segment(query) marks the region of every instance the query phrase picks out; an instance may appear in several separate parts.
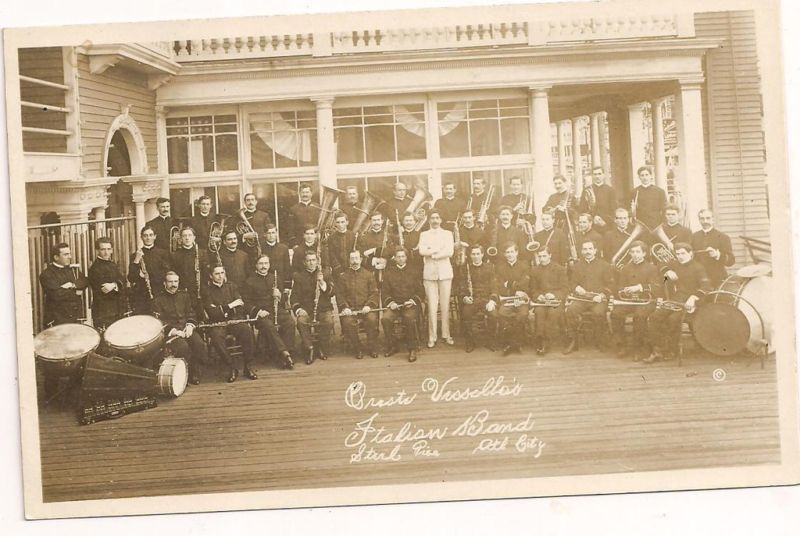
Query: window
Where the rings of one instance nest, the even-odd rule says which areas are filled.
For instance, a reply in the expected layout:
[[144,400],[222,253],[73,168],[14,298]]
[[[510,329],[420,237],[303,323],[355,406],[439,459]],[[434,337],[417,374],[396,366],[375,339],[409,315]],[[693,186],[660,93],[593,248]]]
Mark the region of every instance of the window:
[[373,162],[400,161],[426,158],[424,104],[370,106],[333,109],[334,130],[337,147],[337,162],[341,164]]
[[518,99],[498,99],[452,102],[442,102],[438,104],[438,128],[440,140],[440,152],[442,157],[460,157],[520,154],[530,153],[531,149],[529,135],[529,112],[526,98]]
[[263,169],[286,168],[317,165],[317,143],[315,111],[299,111],[254,113],[248,115],[250,133],[251,155],[251,169]]
[[404,182],[408,187],[407,195],[413,196],[414,190],[416,184],[428,184],[428,174],[421,175],[403,175],[375,176],[340,179],[337,182],[339,189],[344,190],[346,187],[354,185],[358,188],[360,192],[368,191],[380,198],[384,200],[388,200],[392,198],[393,194],[392,190],[395,183],[400,182]]
[[167,128],[168,162],[168,170],[170,174],[183,173],[193,173],[238,170],[238,139],[236,114],[214,115],[168,118],[166,122]]
[[170,188],[170,195],[171,213],[174,218],[189,218],[197,213],[197,199],[202,195],[208,196],[212,202],[212,212],[234,217],[242,206],[239,185],[223,185],[202,188],[202,193],[196,188]]
[[315,179],[305,179],[300,181],[294,180],[283,182],[258,182],[253,184],[253,191],[258,201],[258,209],[268,213],[272,222],[276,223],[278,227],[280,240],[285,242],[288,238],[288,232],[286,226],[289,218],[288,213],[290,208],[299,202],[299,187],[301,183],[308,184],[312,187],[312,203],[319,203],[319,181]]
[[[498,200],[509,190],[509,184],[512,177],[518,177],[522,178],[523,184],[523,189],[532,179],[532,173],[530,168],[511,168],[507,169],[502,169],[473,171],[469,170],[454,172],[450,172],[442,173],[442,185],[453,181],[457,190],[457,196],[466,199],[472,192],[472,179],[477,178],[485,178],[487,187],[493,184],[495,187],[494,198]],[[545,200],[541,200],[542,205]],[[540,204],[537,200],[537,205]]]

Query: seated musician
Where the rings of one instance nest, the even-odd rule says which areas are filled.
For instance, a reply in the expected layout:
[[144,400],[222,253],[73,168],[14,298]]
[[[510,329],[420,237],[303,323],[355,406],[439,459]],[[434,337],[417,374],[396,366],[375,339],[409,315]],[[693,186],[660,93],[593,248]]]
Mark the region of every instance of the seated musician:
[[238,288],[242,288],[246,279],[252,271],[252,263],[251,258],[248,254],[238,247],[238,238],[235,230],[231,229],[224,232],[224,247],[220,248],[220,257],[222,265],[225,267],[227,281],[235,284]]
[[288,369],[294,368],[290,350],[294,345],[294,337],[295,323],[291,314],[284,305],[284,278],[275,269],[271,270],[270,258],[264,254],[257,260],[255,272],[246,279],[243,288],[245,299],[245,304],[251,318],[255,318],[254,326],[266,344],[265,353],[270,349],[274,349],[278,353],[281,364]]
[[370,228],[359,236],[357,248],[362,253],[362,261],[366,269],[371,272],[375,270],[384,270],[387,263],[388,255],[395,246],[390,231],[388,230],[389,220],[385,220],[383,215],[379,212],[374,212],[370,217]]
[[534,234],[534,240],[539,243],[541,248],[548,248],[551,252],[551,262],[563,266],[566,264],[570,256],[567,237],[561,229],[557,229],[554,225],[555,217],[552,210],[543,211],[541,217],[542,229]]
[[691,244],[694,251],[695,260],[703,266],[713,287],[718,287],[728,276],[727,267],[734,266],[735,260],[730,237],[714,227],[714,219],[712,211],[708,209],[701,209],[698,214],[698,218],[701,228],[693,234]]
[[349,256],[349,267],[340,278],[336,291],[336,299],[340,311],[342,331],[349,343],[352,351],[357,359],[363,359],[363,354],[358,332],[358,318],[363,319],[367,335],[367,351],[373,358],[377,358],[379,312],[372,310],[378,308],[378,293],[376,281],[372,274],[363,268],[361,255],[360,251],[352,251]]
[[504,260],[498,262],[495,268],[493,293],[486,310],[491,311],[497,309],[498,322],[500,329],[500,339],[503,343],[503,355],[506,356],[515,351],[519,353],[524,339],[524,327],[528,312],[529,266],[518,259],[518,246],[512,242],[507,242],[501,246],[503,252]]
[[230,373],[227,382],[235,382],[239,375],[239,370],[228,350],[225,340],[227,334],[233,335],[241,346],[243,355],[243,372],[246,377],[254,380],[258,378],[256,371],[253,367],[253,355],[254,343],[252,330],[248,324],[243,322],[235,322],[245,319],[244,302],[236,285],[226,281],[226,275],[224,266],[219,265],[212,268],[210,274],[210,280],[205,286],[202,293],[202,302],[204,310],[211,323],[220,324],[208,328],[208,333],[213,347],[223,359],[230,369]]
[[294,281],[291,296],[291,307],[297,317],[297,328],[300,335],[302,347],[306,357],[306,364],[312,364],[316,357],[326,361],[330,348],[330,340],[333,327],[333,309],[331,300],[335,293],[334,286],[329,276],[325,275],[325,271],[319,268],[319,261],[315,251],[306,251],[304,258],[304,270],[294,272]]
[[152,227],[144,226],[140,233],[143,246],[132,254],[128,270],[128,281],[132,284],[129,292],[130,302],[135,314],[152,314],[153,300],[163,288],[165,274],[172,269],[170,256],[168,251],[155,247],[156,234]]
[[[577,347],[577,334],[578,326],[582,314],[590,314],[595,326],[595,334],[607,334],[606,323],[607,299],[614,284],[614,270],[609,263],[597,257],[597,245],[590,241],[586,241],[581,246],[582,259],[573,265],[569,278],[568,288],[572,298],[566,306],[565,311],[565,320],[567,336],[569,340],[568,345],[564,351],[565,355],[572,353]],[[606,342],[601,340],[597,343]]]
[[195,308],[195,302],[185,289],[180,291],[179,275],[173,271],[168,271],[165,275],[163,284],[164,292],[159,293],[153,303],[154,315],[158,317],[164,325],[164,333],[167,339],[167,348],[177,357],[184,359],[187,364],[190,384],[196,385],[200,383],[199,377],[200,363],[208,363],[207,347],[196,328],[199,322],[198,312]]
[[614,215],[614,227],[605,232],[603,237],[602,256],[606,261],[611,262],[617,255],[621,256],[622,252],[622,247],[631,236],[632,228],[629,226],[630,222],[629,214],[627,210],[623,208],[616,208]]
[[677,352],[682,325],[687,315],[691,321],[701,295],[711,289],[705,268],[694,257],[693,248],[687,243],[679,242],[675,244],[676,259],[661,269],[664,279],[664,290],[665,300],[659,303],[648,319],[648,334],[653,348],[651,354],[642,361],[648,364],[658,361],[671,359]]
[[395,252],[394,260],[386,270],[383,285],[383,305],[386,309],[381,320],[386,341],[385,357],[389,357],[396,352],[398,343],[393,336],[393,324],[396,319],[401,318],[405,327],[405,340],[409,363],[417,360],[418,336],[418,324],[421,305],[424,292],[419,274],[415,273],[408,263],[408,251],[399,247]]
[[327,258],[330,265],[332,274],[334,279],[347,269],[349,260],[349,254],[354,248],[355,236],[354,232],[348,229],[349,222],[349,218],[347,214],[343,212],[337,212],[334,216],[334,229],[328,238],[326,245]]
[[531,270],[530,286],[529,295],[533,301],[530,308],[529,318],[533,319],[534,342],[537,354],[542,355],[546,353],[552,339],[552,331],[558,331],[563,321],[564,304],[567,288],[567,276],[565,267],[552,262],[552,254],[548,248],[541,248],[536,252],[537,264]]
[[496,332],[496,320],[497,312],[496,307],[488,305],[492,295],[494,272],[493,265],[484,261],[484,248],[479,244],[474,244],[469,247],[469,260],[461,268],[461,274],[458,280],[457,294],[459,297],[461,317],[461,331],[465,337],[465,352],[470,353],[475,349],[474,329],[476,317],[485,315],[487,322],[487,333],[484,339],[489,350],[494,351],[494,343],[493,338]]
[[95,328],[104,329],[127,313],[126,295],[127,285],[117,263],[112,260],[113,247],[110,238],[102,237],[95,240],[96,254],[96,259],[87,272],[92,294],[92,319]]
[[633,351],[634,361],[638,361],[642,357],[649,355],[647,335],[647,319],[655,309],[655,301],[660,295],[661,288],[658,270],[655,265],[646,261],[647,246],[643,241],[635,240],[627,250],[631,261],[626,263],[618,273],[615,297],[617,301],[627,301],[632,303],[627,305],[615,303],[610,316],[612,332],[618,356],[625,357],[628,352],[625,346],[624,324],[627,317],[633,317]]

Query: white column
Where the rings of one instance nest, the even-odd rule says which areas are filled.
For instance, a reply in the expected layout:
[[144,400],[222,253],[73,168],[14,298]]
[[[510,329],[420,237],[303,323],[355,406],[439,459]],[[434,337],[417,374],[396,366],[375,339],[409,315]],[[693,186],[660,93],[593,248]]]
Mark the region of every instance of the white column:
[[165,107],[161,105],[155,105],[157,147],[157,171],[159,176],[163,178],[161,190],[161,196],[169,199],[168,159],[168,154],[166,132],[166,114]]
[[[552,190],[553,169],[552,162],[551,131],[549,113],[548,88],[530,88],[529,105],[531,116],[531,130],[532,150],[534,161],[533,186],[534,203],[537,216],[541,216],[541,209]],[[541,217],[537,217],[537,222],[541,221]]]
[[572,154],[573,182],[576,196],[580,197],[583,187],[583,177],[584,173],[583,166],[583,161],[581,155],[581,125],[583,121],[583,117],[576,117],[571,120],[572,146]]
[[559,174],[567,178],[567,168],[566,145],[565,141],[566,133],[569,124],[569,120],[562,120],[557,122],[557,136],[558,158],[558,164]]
[[646,160],[645,156],[646,142],[643,127],[643,121],[644,115],[642,103],[638,103],[628,107],[629,133],[630,149],[631,177],[633,177],[633,186],[635,187],[640,185],[637,172],[638,168],[646,164]]
[[310,98],[316,104],[317,133],[318,161],[320,184],[326,186],[335,188],[337,183],[336,176],[336,147],[334,137],[332,107],[334,97],[330,96]]
[[653,137],[653,147],[654,169],[655,183],[659,187],[667,191],[667,173],[663,120],[662,99],[657,99],[650,102],[651,108],[651,117]]
[[611,173],[611,167],[609,145],[610,147],[608,126],[607,122],[608,116],[606,110],[599,115],[598,127],[600,146],[600,162],[608,180],[612,180]]
[[135,209],[135,221],[137,237],[137,243],[141,246],[140,233],[142,228],[146,223],[145,210],[144,201],[134,201]]
[[[428,181],[428,190],[436,201],[443,196],[442,189],[442,175],[439,168],[440,162],[440,150],[438,122],[438,108],[435,100],[429,96],[425,108],[426,140],[426,150],[428,155],[428,159],[431,164],[431,171]],[[457,192],[457,195],[463,195],[465,192]],[[466,194],[470,192],[468,185]]]
[[591,167],[602,167],[601,156],[601,148],[600,125],[602,112],[597,112],[590,115],[590,124],[591,140],[590,144],[591,148]]
[[96,207],[92,210],[94,219],[97,223],[96,228],[97,236],[100,237],[105,236],[106,232],[106,228],[105,223],[98,223],[103,222],[106,218],[106,209],[105,205],[100,207]]
[[692,226],[696,225],[696,216],[699,210],[709,206],[708,201],[702,114],[702,103],[701,94],[702,82],[696,81],[681,82],[680,89],[676,96],[674,113],[676,121],[678,141],[679,163],[678,186],[685,199],[688,220]]

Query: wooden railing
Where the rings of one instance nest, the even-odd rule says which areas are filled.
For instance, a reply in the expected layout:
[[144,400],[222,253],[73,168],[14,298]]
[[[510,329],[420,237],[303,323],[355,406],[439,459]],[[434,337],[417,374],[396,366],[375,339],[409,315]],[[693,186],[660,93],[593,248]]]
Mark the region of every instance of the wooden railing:
[[[95,259],[95,251],[94,242],[96,238],[107,237],[111,239],[113,247],[112,259],[118,263],[123,273],[127,275],[127,267],[130,256],[137,246],[135,226],[135,217],[123,217],[104,220],[93,220],[69,224],[59,224],[41,225],[28,227],[28,249],[34,334],[45,328],[43,321],[43,293],[38,277],[51,261],[51,253],[55,245],[61,242],[69,244],[72,255],[72,263],[78,264],[82,273],[86,275],[89,267]],[[86,291],[83,296],[84,307],[82,317],[90,320],[90,292]]]

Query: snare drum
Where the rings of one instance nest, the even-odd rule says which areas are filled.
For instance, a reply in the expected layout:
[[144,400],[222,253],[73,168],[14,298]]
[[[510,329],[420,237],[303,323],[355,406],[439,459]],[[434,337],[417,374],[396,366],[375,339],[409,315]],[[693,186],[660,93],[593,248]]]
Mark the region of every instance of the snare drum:
[[61,324],[49,328],[39,333],[34,339],[34,352],[41,366],[49,373],[65,376],[77,372],[83,364],[87,355],[99,346],[101,338],[99,333],[92,327],[82,324]]
[[163,324],[155,317],[147,315],[134,315],[116,321],[109,326],[104,333],[104,338],[112,354],[123,358],[135,363],[141,363],[145,361],[161,348],[163,340]]
[[159,394],[171,397],[178,397],[182,395],[186,388],[188,380],[188,371],[186,363],[182,358],[168,357],[161,363],[157,374]]

